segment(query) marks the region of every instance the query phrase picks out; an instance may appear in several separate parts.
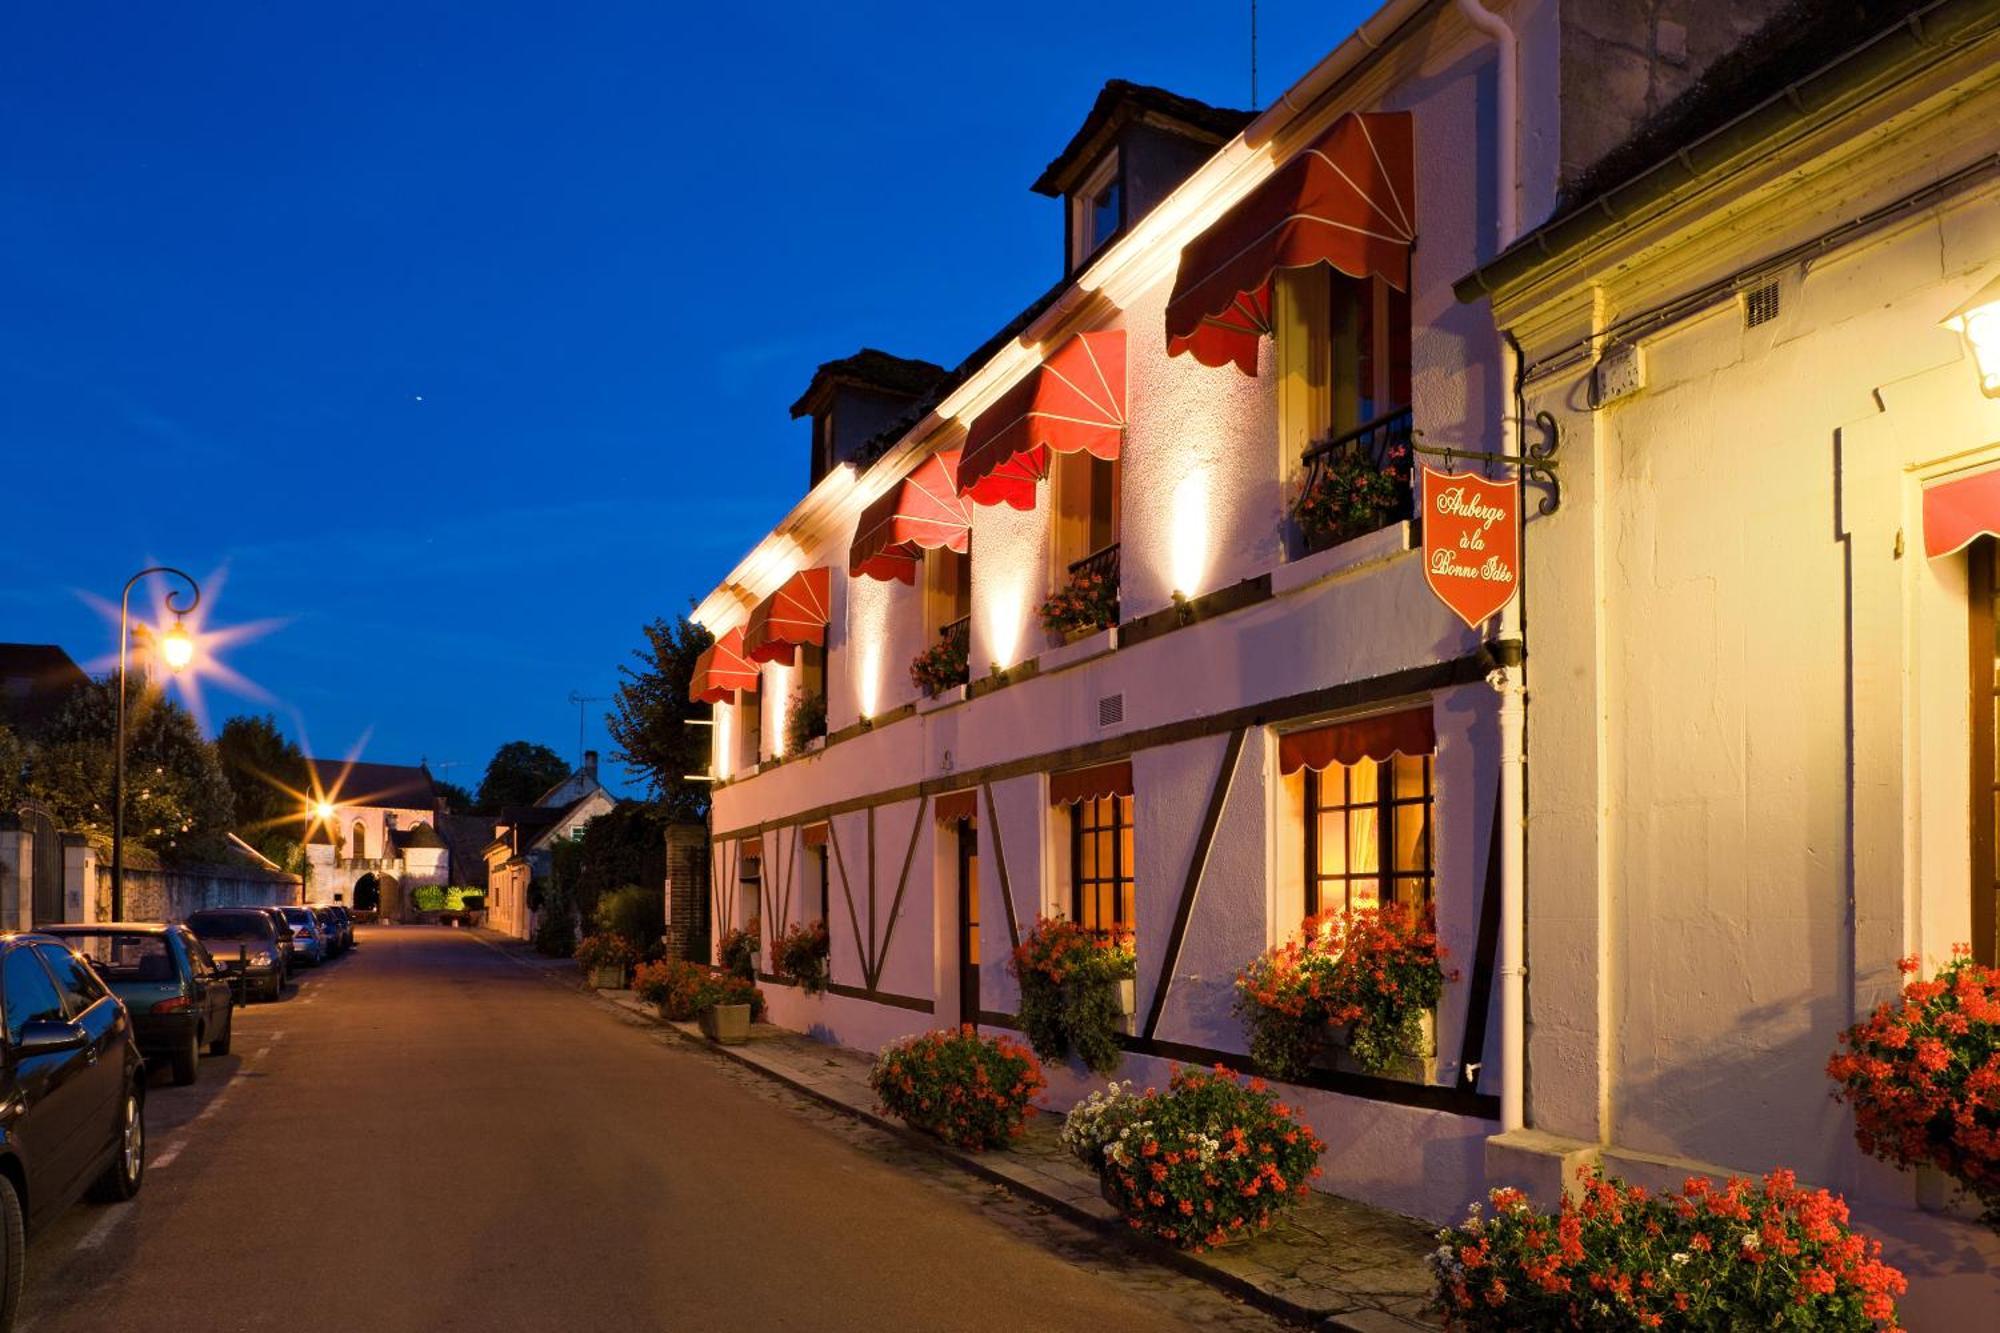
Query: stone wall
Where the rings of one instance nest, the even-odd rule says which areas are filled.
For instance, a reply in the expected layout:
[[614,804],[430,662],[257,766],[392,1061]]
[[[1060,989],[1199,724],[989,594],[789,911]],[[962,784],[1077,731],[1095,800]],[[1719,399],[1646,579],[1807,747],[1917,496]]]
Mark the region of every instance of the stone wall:
[[707,830],[701,825],[673,825],[666,830],[666,895],[665,951],[668,958],[691,959],[698,944],[698,907],[709,890],[706,881],[707,852],[706,848]]
[[[126,868],[124,918],[130,921],[168,921],[182,919],[195,910],[212,907],[297,904],[303,900],[303,883],[298,877],[227,866],[142,870]],[[112,881],[108,861],[96,864],[96,911],[90,919],[111,920]]]

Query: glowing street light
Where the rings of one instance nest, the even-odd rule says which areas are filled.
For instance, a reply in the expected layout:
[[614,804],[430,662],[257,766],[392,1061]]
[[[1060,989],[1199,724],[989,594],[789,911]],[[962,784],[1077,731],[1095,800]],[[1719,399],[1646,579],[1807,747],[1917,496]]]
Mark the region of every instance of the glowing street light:
[[1943,326],[1959,333],[1964,340],[1974,360],[1983,394],[1990,398],[2000,398],[2000,275],[1996,277],[1943,322]]
[[141,580],[156,574],[166,574],[187,583],[185,605],[178,590],[168,591],[165,608],[177,618],[172,629],[158,637],[161,657],[169,668],[177,672],[187,667],[194,658],[194,644],[181,619],[197,607],[201,594],[199,584],[188,574],[174,567],[154,566],[142,570],[127,580],[121,593],[120,610],[113,815],[112,920],[120,921],[124,919],[123,839],[126,804],[127,665],[130,636],[129,601],[131,590]]
[[335,807],[327,801],[321,800],[313,804],[312,811],[313,816],[322,823],[331,821],[335,813]]

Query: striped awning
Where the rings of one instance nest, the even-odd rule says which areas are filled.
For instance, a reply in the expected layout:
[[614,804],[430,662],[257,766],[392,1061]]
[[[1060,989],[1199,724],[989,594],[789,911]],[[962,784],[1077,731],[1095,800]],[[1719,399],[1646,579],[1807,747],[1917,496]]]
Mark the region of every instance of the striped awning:
[[758,680],[758,668],[743,655],[743,630],[739,627],[729,631],[698,656],[690,683],[689,696],[692,701],[715,704],[730,701],[737,691],[756,692]]
[[830,612],[830,571],[825,565],[800,570],[752,610],[743,633],[744,656],[751,661],[793,663],[797,646],[806,644],[823,645]]
[[1119,456],[1126,420],[1125,332],[1121,329],[1076,334],[977,417],[970,428],[958,474],[958,494],[980,505],[1008,504],[1019,509],[1033,508],[1035,483],[1048,475],[1051,453],[1085,452],[1104,460]]
[[1051,805],[1070,804],[1101,797],[1133,795],[1133,774],[1130,760],[1122,760],[1089,768],[1051,774],[1049,786]]
[[1427,706],[1388,714],[1352,720],[1279,737],[1280,772],[1287,775],[1306,767],[1319,772],[1333,765],[1351,765],[1366,759],[1382,762],[1399,753],[1410,757],[1433,754],[1436,747],[1432,710]]
[[1324,263],[1356,279],[1372,276],[1407,291],[1415,236],[1413,129],[1410,113],[1349,113],[1183,249],[1166,312],[1168,354],[1188,353],[1207,366],[1234,364],[1245,373],[1255,375],[1260,338],[1272,331],[1271,282],[1277,270]]
[[869,505],[860,518],[849,554],[849,576],[913,584],[925,549],[948,549],[964,554],[969,548],[970,507],[957,493],[960,450],[950,449],[931,454]]
[[976,789],[968,787],[940,794],[936,797],[933,808],[935,820],[948,823],[953,821],[975,819],[977,814]]
[[1982,535],[2000,536],[2000,466],[1990,466],[1977,470],[1949,475],[1925,484],[1922,494],[1925,551],[1930,559],[1957,553]]

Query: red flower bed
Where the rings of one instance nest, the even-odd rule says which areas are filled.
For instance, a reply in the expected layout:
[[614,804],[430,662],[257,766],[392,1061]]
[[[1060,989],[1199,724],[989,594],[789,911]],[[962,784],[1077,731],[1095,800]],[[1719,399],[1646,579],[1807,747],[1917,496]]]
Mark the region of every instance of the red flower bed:
[[1130,1226],[1165,1242],[1198,1252],[1269,1226],[1275,1212],[1303,1197],[1320,1170],[1316,1162],[1325,1145],[1259,1079],[1243,1080],[1219,1067],[1215,1070],[1177,1069],[1165,1095],[1151,1090],[1139,1097],[1084,1103],[1085,1134],[1067,1137],[1089,1140],[1085,1159],[1098,1167],[1107,1198],[1124,1212]]
[[634,950],[621,936],[603,933],[586,936],[576,944],[573,956],[576,962],[586,971],[604,967],[629,967],[635,960]]
[[[1953,959],[1932,981],[1909,980],[1896,1004],[1885,1003],[1840,1038],[1843,1049],[1830,1060],[1826,1071],[1840,1086],[1835,1096],[1854,1107],[1857,1141],[1865,1152],[1902,1167],[1931,1166],[1951,1177],[1982,1203],[1989,1224],[2000,1230],[2000,973],[1971,961],[1967,946],[1956,946]],[[1906,975],[1916,973],[1919,961],[1912,957],[1899,964]]]
[[955,1146],[972,1151],[1004,1145],[1020,1135],[1032,1097],[1046,1085],[1040,1066],[1031,1051],[1008,1038],[983,1038],[968,1027],[958,1031],[937,1030],[904,1040],[883,1049],[869,1079],[884,1111]]
[[760,989],[753,983],[727,973],[716,973],[698,964],[681,960],[667,959],[641,965],[634,973],[633,986],[638,999],[661,1006],[664,1017],[674,1021],[691,1021],[716,1004],[750,1004],[754,1021],[764,1017],[764,998]]
[[1880,1260],[1880,1245],[1850,1231],[1846,1204],[1826,1191],[1800,1189],[1790,1171],[1773,1172],[1760,1183],[1737,1177],[1719,1190],[1704,1178],[1689,1178],[1681,1192],[1656,1196],[1585,1169],[1582,1202],[1565,1199],[1557,1214],[1538,1213],[1517,1189],[1492,1191],[1493,1217],[1481,1217],[1477,1204],[1465,1225],[1445,1230],[1430,1260],[1448,1327],[1476,1330],[1567,1329],[1616,1330],[1660,1328],[1678,1330],[1794,1329],[1867,1331],[1896,1329],[1894,1299],[1908,1288],[1902,1274]]

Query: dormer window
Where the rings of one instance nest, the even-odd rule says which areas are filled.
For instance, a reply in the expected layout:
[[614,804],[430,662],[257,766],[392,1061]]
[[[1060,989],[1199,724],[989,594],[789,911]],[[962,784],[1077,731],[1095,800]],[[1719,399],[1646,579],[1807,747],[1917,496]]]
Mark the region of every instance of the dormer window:
[[1118,232],[1123,224],[1123,194],[1119,152],[1115,151],[1108,155],[1071,199],[1072,221],[1071,250],[1074,268],[1079,267]]

